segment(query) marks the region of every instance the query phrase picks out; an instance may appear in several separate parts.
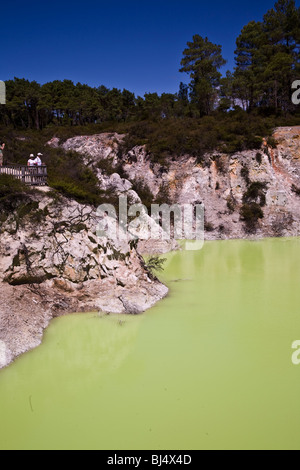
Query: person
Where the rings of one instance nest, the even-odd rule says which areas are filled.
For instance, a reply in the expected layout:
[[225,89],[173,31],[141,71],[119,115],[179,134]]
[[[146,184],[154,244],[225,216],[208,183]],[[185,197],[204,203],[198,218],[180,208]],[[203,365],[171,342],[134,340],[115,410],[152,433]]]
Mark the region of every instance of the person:
[[2,168],[3,164],[3,151],[5,147],[5,143],[2,143],[0,146],[0,165]]
[[28,162],[28,166],[30,167],[34,167],[35,165],[35,158],[33,154],[31,154],[29,159]]
[[35,165],[39,167],[41,167],[42,166],[42,162],[40,157],[44,156],[42,155],[44,154],[38,153],[36,158],[35,159]]
[[36,167],[35,158],[35,157],[32,153],[28,161],[29,172],[30,178],[31,183],[34,183],[35,176],[35,172],[34,167]]

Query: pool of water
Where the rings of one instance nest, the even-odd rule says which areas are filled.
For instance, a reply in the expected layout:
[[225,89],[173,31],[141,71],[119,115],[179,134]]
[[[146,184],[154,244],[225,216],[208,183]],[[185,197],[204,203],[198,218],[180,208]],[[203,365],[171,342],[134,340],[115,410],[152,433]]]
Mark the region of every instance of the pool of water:
[[0,372],[0,449],[170,449],[174,450],[199,449],[300,448],[300,367],[292,364],[292,343],[300,338],[300,239],[281,239],[256,242],[242,241],[208,242],[201,251],[170,254],[162,278],[170,288],[170,296],[142,316],[110,316],[100,317],[95,314],[75,315],[54,320],[46,333],[42,346],[18,359],[12,366]]

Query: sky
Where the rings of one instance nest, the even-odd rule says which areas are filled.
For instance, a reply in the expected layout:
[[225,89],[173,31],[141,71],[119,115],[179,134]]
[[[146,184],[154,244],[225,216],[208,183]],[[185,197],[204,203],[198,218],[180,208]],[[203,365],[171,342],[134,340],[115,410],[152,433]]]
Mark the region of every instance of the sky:
[[207,37],[214,43],[222,45],[224,57],[228,62],[222,72],[234,69],[234,52],[236,39],[244,25],[253,20],[259,21],[268,10],[274,6],[275,0],[189,0],[108,0],[64,1],[52,0],[51,2],[15,0],[1,3],[1,25],[0,29],[1,51],[0,80],[7,80],[16,77],[44,83],[54,80],[68,79],[96,87],[102,85],[112,88],[127,89],[142,97],[147,92],[174,93],[178,91],[180,82],[189,83],[189,76],[179,72],[181,58],[187,43],[196,34]]

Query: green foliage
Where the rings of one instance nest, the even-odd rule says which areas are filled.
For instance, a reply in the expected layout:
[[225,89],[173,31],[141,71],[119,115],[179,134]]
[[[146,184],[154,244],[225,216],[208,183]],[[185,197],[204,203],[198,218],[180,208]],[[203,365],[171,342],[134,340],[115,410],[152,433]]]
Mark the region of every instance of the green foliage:
[[254,202],[251,203],[244,203],[240,211],[241,219],[241,220],[245,222],[245,228],[247,233],[255,233],[257,229],[259,219],[261,219],[265,216],[260,205]]
[[247,185],[247,187],[250,183],[250,176],[249,176],[250,174],[248,166],[244,165],[241,170],[241,176],[245,181]]
[[[300,9],[296,7],[294,0],[278,0],[273,9],[269,10],[260,22],[253,21],[246,25],[237,39],[236,66],[234,73],[229,72],[221,79],[220,69],[225,63],[222,54],[222,47],[196,34],[183,53],[181,71],[190,75],[190,85],[181,83],[177,94],[164,93],[160,96],[156,93],[147,93],[142,97],[137,97],[128,90],[109,89],[104,86],[95,88],[68,80],[50,82],[43,85],[18,78],[6,82],[7,106],[0,106],[0,140],[6,143],[4,162],[26,164],[30,154],[44,153],[43,161],[47,164],[50,186],[83,203],[97,205],[103,202],[116,203],[116,194],[101,191],[96,177],[83,163],[82,158],[75,153],[66,153],[60,148],[49,148],[45,143],[54,136],[63,141],[78,135],[91,135],[105,132],[125,134],[124,142],[120,149],[120,155],[127,152],[137,145],[145,145],[153,164],[157,163],[167,170],[171,159],[186,155],[195,156],[199,164],[207,164],[207,155],[212,152],[229,154],[251,149],[261,150],[262,138],[267,138],[270,147],[277,146],[272,134],[275,127],[300,125],[300,109],[291,103],[291,82],[300,76],[299,34],[300,28]],[[18,185],[11,193],[2,195],[2,204],[13,209],[19,197],[23,198],[26,190]],[[149,189],[138,182],[133,183],[148,208],[154,198]],[[124,176],[121,164],[114,168],[110,160],[102,160],[97,166],[109,175],[115,171]],[[170,194],[168,188],[161,188],[159,200],[169,199]],[[241,173],[248,187],[251,183],[245,167]],[[216,159],[218,171],[224,171],[223,159]],[[256,201],[249,194],[245,196],[245,204]],[[257,154],[257,161],[260,165],[263,159]],[[264,201],[261,194],[260,205]]]
[[[132,123],[141,122],[192,118],[197,119],[214,113],[217,107],[222,114],[240,108],[251,112],[258,111],[264,113],[264,117],[274,116],[286,118],[288,114],[298,114],[297,106],[293,105],[291,99],[291,84],[300,74],[299,34],[300,26],[300,10],[296,5],[295,0],[278,0],[273,8],[266,13],[260,22],[252,21],[244,26],[236,42],[237,46],[235,54],[236,66],[234,73],[228,71],[225,77],[221,78],[220,70],[226,63],[222,56],[222,48],[196,33],[183,52],[180,71],[190,75],[190,85],[181,83],[177,94],[164,93],[160,96],[156,93],[146,93],[144,97],[136,96],[128,90],[109,89],[102,85],[96,88],[81,83],[75,84],[69,80],[57,80],[41,85],[39,83],[17,78],[6,81],[7,101],[6,106],[0,106],[0,124],[16,128],[45,130],[50,132],[54,129],[61,138],[71,137],[76,127],[87,129],[80,134],[117,129],[126,131]],[[261,133],[237,133],[233,130],[227,146],[228,152],[249,148],[259,148]],[[165,152],[169,152],[169,142],[161,140],[160,147],[164,147]],[[61,134],[56,127],[64,128]]]
[[179,71],[190,74],[191,81],[190,85],[192,102],[196,104],[201,116],[210,114],[214,109],[217,96],[216,89],[219,86],[221,77],[219,70],[226,62],[222,56],[222,47],[211,43],[208,38],[204,38],[199,35],[193,35],[193,42],[188,42],[187,47],[183,53],[183,58],[181,62],[182,67]]
[[165,119],[155,122],[145,121],[135,124],[129,129],[123,145],[122,152],[126,153],[136,145],[146,145],[148,151],[153,162],[165,165],[169,158],[188,154],[198,158],[199,163],[203,162],[204,155],[209,152],[218,151],[229,154],[249,149],[260,149],[263,137],[271,135],[273,130],[277,123],[276,119],[266,118],[256,115],[251,115],[239,109],[228,113],[218,113],[198,119],[188,117],[180,119]]
[[235,212],[236,206],[236,202],[232,194],[229,197],[228,195],[227,202],[227,207],[229,211],[230,214],[233,214]]
[[210,232],[214,232],[216,229],[211,222],[210,222],[206,220],[205,219],[205,223],[204,225],[205,231]]
[[104,158],[106,159],[102,159],[98,162],[97,167],[98,168],[103,171],[104,171],[105,174],[110,175],[111,175],[116,172],[116,170],[113,165],[113,159],[109,158]]
[[256,160],[259,165],[263,164],[262,163],[262,155],[259,151],[256,155]]
[[110,90],[104,87],[94,88],[79,83],[75,85],[71,80],[58,81],[58,80],[42,85],[22,79],[15,78],[6,82],[7,98],[7,105],[2,111],[2,120],[7,124],[11,124],[16,127],[42,129],[48,126],[56,125],[75,126],[113,120],[120,121],[130,119],[132,111],[135,107],[135,95],[127,90],[122,91],[115,89]]
[[146,268],[150,271],[153,276],[155,272],[160,272],[164,271],[164,267],[163,266],[167,260],[166,258],[161,258],[158,256],[151,256],[146,262],[145,264]]
[[2,174],[4,175],[0,175],[0,201],[2,200],[8,196],[26,193],[30,192],[29,191],[28,187],[25,185],[19,180],[9,175]]
[[264,207],[266,204],[266,196],[267,184],[263,182],[252,182],[243,197],[243,202],[246,203],[244,204],[253,202],[257,203],[261,206],[259,207]]
[[45,275],[35,276],[30,274],[26,274],[16,279],[14,279],[10,276],[7,277],[6,280],[9,284],[13,286],[28,285],[41,284],[48,280],[52,278],[52,275],[49,274]]
[[276,139],[272,136],[269,136],[267,140],[267,142],[268,146],[274,149],[278,148],[277,147],[277,143]]
[[[212,158],[216,165],[216,167],[219,173],[224,174],[226,173],[226,159],[223,159],[225,158],[219,155],[215,155],[217,156],[213,156]],[[219,183],[218,184],[219,186]]]
[[[5,160],[11,163],[26,165],[30,153],[36,154],[39,152],[43,153],[43,162],[46,163],[48,171],[48,182],[49,186],[59,191],[64,195],[74,199],[81,203],[91,204],[97,206],[105,202],[116,203],[117,197],[112,190],[104,191],[100,189],[98,180],[94,172],[85,165],[81,156],[75,152],[66,152],[60,148],[52,148],[46,145],[47,141],[53,136],[53,132],[32,130],[14,130],[10,128],[0,128],[0,140],[6,141]],[[21,191],[21,199],[24,193],[26,193],[30,190],[20,182],[11,177],[7,177],[11,188],[12,197],[16,199]],[[68,129],[63,128],[65,132]],[[78,128],[80,132],[83,129]],[[4,174],[2,178],[6,178]]]
[[299,77],[300,66],[299,53],[299,39],[300,9],[296,7],[295,0],[278,0],[273,9],[269,10],[265,15],[262,22],[252,21],[244,27],[240,35],[237,39],[236,60],[237,66],[234,75],[227,75],[227,80],[222,83],[223,89],[221,94],[231,103],[242,102],[244,109],[252,110],[257,107],[277,113],[296,111],[291,99],[291,83]]
[[7,216],[15,211],[22,201],[26,200],[31,193],[33,192],[20,181],[8,175],[0,175],[0,212],[2,215],[0,220],[5,221]]

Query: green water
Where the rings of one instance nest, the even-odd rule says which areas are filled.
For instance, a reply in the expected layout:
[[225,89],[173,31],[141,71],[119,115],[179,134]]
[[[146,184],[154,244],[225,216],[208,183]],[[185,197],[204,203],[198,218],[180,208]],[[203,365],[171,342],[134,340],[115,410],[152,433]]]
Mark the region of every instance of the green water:
[[165,449],[180,450],[193,449],[300,448],[300,367],[292,364],[292,342],[300,338],[300,239],[285,240],[266,240],[261,242],[233,241],[206,243],[202,251],[171,254],[162,278],[170,286],[170,296],[144,315],[137,317],[115,316],[101,318],[93,314],[71,316],[54,320],[46,333],[43,345],[17,360],[15,364],[0,372],[0,448],[27,449]]

